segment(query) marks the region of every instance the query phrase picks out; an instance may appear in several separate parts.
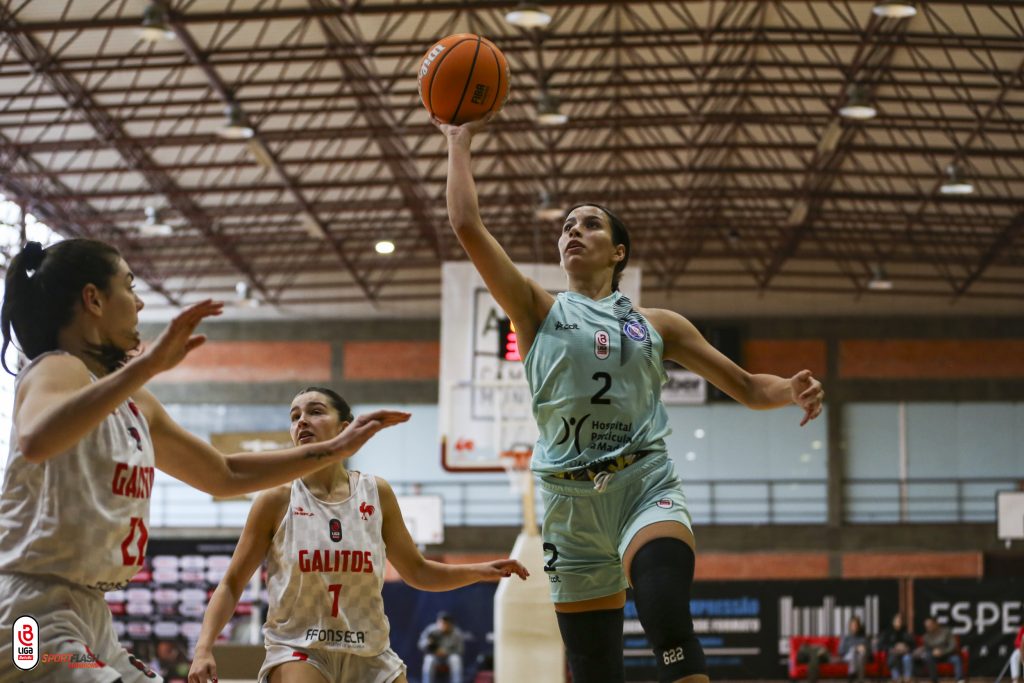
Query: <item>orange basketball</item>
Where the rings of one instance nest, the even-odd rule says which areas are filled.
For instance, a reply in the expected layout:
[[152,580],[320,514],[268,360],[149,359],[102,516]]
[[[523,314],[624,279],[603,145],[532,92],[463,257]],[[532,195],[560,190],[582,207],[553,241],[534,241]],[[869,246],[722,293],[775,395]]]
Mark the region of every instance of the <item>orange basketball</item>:
[[509,69],[505,56],[490,40],[474,34],[456,34],[441,39],[427,51],[422,60],[418,75],[418,86],[421,99],[428,112],[443,122],[457,125],[479,119],[502,108],[509,94]]

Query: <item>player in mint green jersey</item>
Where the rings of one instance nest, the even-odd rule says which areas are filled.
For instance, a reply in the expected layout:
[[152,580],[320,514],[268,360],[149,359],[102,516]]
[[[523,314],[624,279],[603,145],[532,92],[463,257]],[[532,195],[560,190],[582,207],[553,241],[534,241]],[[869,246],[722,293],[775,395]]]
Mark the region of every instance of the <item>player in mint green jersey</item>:
[[533,399],[533,410],[540,432],[530,467],[540,478],[544,504],[543,534],[547,572],[574,683],[613,683],[624,680],[622,639],[625,588],[632,585],[639,619],[655,651],[661,683],[708,681],[704,656],[693,629],[688,600],[695,567],[695,543],[681,485],[666,452],[665,439],[670,430],[659,392],[664,381],[663,359],[672,360],[697,373],[749,408],[763,409],[795,404],[804,411],[802,425],[820,415],[824,391],[808,369],[788,378],[765,374],[749,374],[710,345],[689,321],[673,311],[636,308],[617,288],[630,254],[627,227],[609,210],[593,203],[574,207],[566,216],[558,242],[559,255],[568,279],[568,291],[555,296],[522,274],[482,222],[471,168],[470,143],[485,121],[454,126],[437,123],[447,139],[449,156],[447,190],[448,214],[455,233],[492,294],[514,324]]

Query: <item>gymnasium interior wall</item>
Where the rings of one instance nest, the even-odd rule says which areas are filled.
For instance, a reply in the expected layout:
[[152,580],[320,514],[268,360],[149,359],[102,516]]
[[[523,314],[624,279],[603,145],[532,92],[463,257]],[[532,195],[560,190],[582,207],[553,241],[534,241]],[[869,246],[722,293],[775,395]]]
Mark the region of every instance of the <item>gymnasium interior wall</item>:
[[[964,498],[986,507],[987,488],[950,498],[948,514],[926,506],[904,518],[858,519],[850,480],[894,479],[895,416],[903,403],[911,443],[909,462],[911,478],[990,479],[989,488],[1018,488],[1024,480],[1024,320],[1009,318],[916,318],[759,319],[698,321],[704,330],[727,330],[736,347],[727,351],[750,370],[789,374],[807,366],[823,379],[828,396],[826,414],[798,434],[807,444],[787,443],[788,429],[774,426],[798,419],[794,411],[751,412],[726,402],[670,410],[676,432],[669,447],[684,478],[701,482],[728,479],[739,463],[729,460],[729,451],[760,442],[761,456],[743,461],[744,473],[786,482],[774,487],[776,515],[791,514],[779,524],[765,524],[761,506],[737,506],[736,519],[700,520],[701,484],[686,488],[695,503],[702,557],[700,576],[727,579],[765,578],[974,577],[1012,573],[1024,564],[1024,556],[997,541],[991,514],[972,520],[970,510],[952,511]],[[437,445],[438,320],[321,321],[314,324],[237,321],[205,325],[210,341],[181,367],[158,378],[152,389],[186,427],[204,436],[220,431],[287,429],[287,404],[301,386],[325,383],[351,398],[358,411],[378,405],[403,406],[414,412],[414,422],[380,436],[374,452],[357,455],[351,464],[393,480],[451,481],[466,495],[481,494],[479,518],[446,520],[446,543],[429,551],[446,557],[490,555],[512,546],[515,524],[486,522],[487,497],[502,488],[505,475],[450,475],[441,470]],[[692,415],[705,424],[746,436],[694,445]],[[784,505],[786,488],[795,486],[815,499],[805,508]],[[803,461],[772,460],[771,450],[808,457]],[[941,500],[947,490],[937,484],[921,497]],[[152,338],[160,328],[143,329],[143,338]],[[236,512],[243,517],[248,504],[239,501]],[[189,533],[186,529],[160,531],[165,534]],[[742,486],[733,495],[749,495]],[[705,451],[687,459],[701,445]]]

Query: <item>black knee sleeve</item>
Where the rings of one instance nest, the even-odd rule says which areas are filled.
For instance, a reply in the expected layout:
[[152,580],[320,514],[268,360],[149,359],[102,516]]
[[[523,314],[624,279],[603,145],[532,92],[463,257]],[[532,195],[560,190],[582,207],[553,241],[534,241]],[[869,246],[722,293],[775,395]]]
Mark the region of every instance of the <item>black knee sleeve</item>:
[[669,683],[690,675],[707,674],[704,653],[694,632],[689,602],[695,567],[695,555],[689,545],[677,538],[657,538],[647,543],[635,554],[631,566],[631,574],[634,596],[638,617],[656,656],[660,683]]
[[572,676],[573,683],[624,683],[623,646],[623,630],[624,618],[622,609],[572,613],[557,613],[557,619]]

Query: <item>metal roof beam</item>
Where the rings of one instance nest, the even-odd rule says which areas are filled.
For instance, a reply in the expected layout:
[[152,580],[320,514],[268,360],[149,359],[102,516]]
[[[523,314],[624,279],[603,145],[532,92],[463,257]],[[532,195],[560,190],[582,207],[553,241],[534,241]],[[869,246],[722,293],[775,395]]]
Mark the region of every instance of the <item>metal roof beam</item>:
[[180,300],[164,287],[162,277],[150,258],[135,240],[130,238],[86,202],[74,200],[72,191],[55,175],[49,172],[35,160],[22,154],[1,131],[0,133],[0,169],[14,169],[19,165],[31,167],[34,183],[23,183],[11,173],[0,174],[0,188],[7,198],[19,204],[25,211],[30,212],[52,229],[65,236],[90,238],[116,242],[137,276],[172,305],[180,305]]
[[153,193],[165,195],[171,206],[207,237],[212,244],[247,278],[252,286],[266,296],[267,290],[263,282],[241,257],[230,243],[222,237],[211,219],[195,201],[179,187],[174,179],[156,164],[148,153],[146,145],[128,135],[119,121],[113,118],[92,96],[84,86],[64,72],[58,63],[33,36],[19,30],[20,25],[6,6],[0,6],[0,39],[6,42],[26,62],[32,65],[56,94],[66,102],[69,108],[78,111],[96,131],[100,148],[113,147],[129,165],[146,179]]
[[[358,284],[368,299],[372,302],[376,296],[344,248],[330,232],[327,226],[304,195],[301,187],[289,174],[277,156],[269,148],[257,130],[249,141],[250,146],[257,146],[260,158],[268,163],[279,181],[293,198],[307,221],[312,222],[320,236],[333,250],[344,267]],[[202,71],[210,86],[218,95],[226,107],[235,103],[233,91],[228,87],[210,61],[206,58],[179,16],[166,7],[166,3],[161,0],[160,4],[167,10],[170,24],[190,61]],[[268,296],[270,302],[275,303],[282,293],[279,289],[273,296]],[[188,193],[198,194],[194,189]]]

